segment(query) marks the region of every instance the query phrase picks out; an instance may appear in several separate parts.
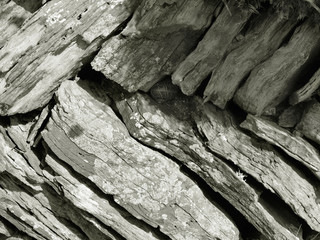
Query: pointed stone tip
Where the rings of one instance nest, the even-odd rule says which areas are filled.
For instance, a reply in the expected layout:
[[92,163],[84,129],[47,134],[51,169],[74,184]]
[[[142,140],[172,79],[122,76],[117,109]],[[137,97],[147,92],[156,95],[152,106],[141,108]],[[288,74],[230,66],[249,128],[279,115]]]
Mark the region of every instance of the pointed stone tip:
[[208,103],[206,102],[210,101],[210,96],[204,95],[203,98],[203,103]]

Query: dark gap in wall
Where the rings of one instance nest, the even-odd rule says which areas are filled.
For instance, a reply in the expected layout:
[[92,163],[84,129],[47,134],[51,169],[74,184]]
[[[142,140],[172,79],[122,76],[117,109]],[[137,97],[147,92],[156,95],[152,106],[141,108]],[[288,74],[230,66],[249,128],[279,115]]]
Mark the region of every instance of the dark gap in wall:
[[204,97],[204,92],[211,78],[212,72],[201,82],[201,84],[200,85],[195,92],[194,95],[198,96],[202,98]]
[[[320,186],[320,181],[310,169],[302,163],[288,155],[285,151],[278,147],[274,145],[273,144],[273,149],[274,147],[276,153],[281,157],[283,161],[293,168],[298,175],[309,182],[312,186],[316,187]],[[319,195],[319,199],[320,201],[320,197]]]
[[[111,102],[110,101],[110,106],[113,110],[117,117],[123,122],[123,121],[122,117],[117,108],[115,103],[114,98],[118,99],[121,98],[121,94],[122,92],[126,92],[120,85],[115,82],[111,80],[106,78],[102,73],[93,69],[90,63],[89,63],[85,65],[84,65],[80,71],[79,71],[77,76],[81,79],[85,79],[94,82],[103,89],[110,98]],[[91,96],[95,98],[98,100],[100,100],[94,95]],[[90,91],[89,94],[91,94]],[[81,82],[80,85],[81,87]]]
[[318,102],[320,102],[320,89],[316,90],[318,91],[318,94],[316,94],[312,97]]
[[42,0],[28,0],[30,1],[22,0],[13,0],[16,4],[22,7],[27,11],[33,13],[37,11],[42,5]]
[[285,228],[286,228],[292,233],[297,236],[302,233],[306,230],[305,225],[306,225],[305,221],[295,214],[291,208],[279,197],[275,194],[267,190],[262,192],[258,200],[258,201],[274,218],[277,222]]
[[0,116],[0,127],[1,125],[4,129],[5,128],[10,124],[10,120],[8,116]]
[[[123,207],[115,202],[113,195],[105,193],[97,186],[79,173],[74,170],[71,166],[61,160],[56,156],[54,152],[52,152],[49,146],[44,142],[44,145],[48,154],[58,162],[68,171],[70,175],[77,179],[81,184],[85,185],[89,188],[99,197],[108,201],[110,205],[116,209],[119,213],[122,216],[129,222],[133,225],[134,225],[147,232],[149,232],[160,239],[170,239],[168,236],[158,230],[158,229],[151,226],[142,220],[138,219],[135,217]],[[47,166],[48,169],[51,166]],[[53,171],[54,173],[54,170],[50,170]]]
[[[55,96],[53,95],[49,102],[44,106],[43,105],[42,109],[37,109],[37,115],[40,116],[44,108],[48,107],[48,114],[43,121],[43,122],[40,127],[37,131],[37,135],[35,136],[34,143],[31,147],[32,150],[37,144],[36,142],[41,139],[41,138],[40,134],[43,129],[44,131],[44,129],[48,122],[51,116],[51,111],[55,105],[56,104],[55,100]],[[30,133],[34,127],[35,123],[36,125],[37,119],[31,127],[30,126],[29,135]],[[27,142],[28,143],[29,143],[28,139]]]
[[247,112],[242,109],[236,104],[232,101],[229,101],[226,107],[227,110],[233,118],[233,119],[237,125],[239,125],[245,120],[247,116]]
[[278,119],[283,112],[285,110],[291,106],[289,102],[289,100],[290,96],[283,101],[278,104],[275,108],[275,113],[274,111],[273,115],[265,115],[263,116],[268,116],[268,118],[272,119],[273,122],[277,123],[278,121]]
[[91,81],[97,81],[102,79],[106,77],[100,72],[94,70],[89,61],[89,63],[83,65],[77,75],[79,78],[84,79],[89,79]]
[[302,20],[297,21],[297,22],[288,33],[284,38],[278,48],[279,50],[281,47],[285,47],[289,42],[297,28],[302,25],[303,22],[304,24],[305,20],[306,19]]
[[296,90],[302,87],[306,84],[308,83],[311,78],[320,67],[320,60],[319,62],[320,56],[320,41],[318,41],[317,46],[312,49],[311,53],[308,59],[305,64],[304,64],[296,75],[297,76],[293,76],[297,79],[295,86],[296,87],[292,90]]
[[304,229],[303,235],[303,239],[308,240],[320,240],[320,232],[315,231],[310,228],[307,224],[303,224],[303,231]]

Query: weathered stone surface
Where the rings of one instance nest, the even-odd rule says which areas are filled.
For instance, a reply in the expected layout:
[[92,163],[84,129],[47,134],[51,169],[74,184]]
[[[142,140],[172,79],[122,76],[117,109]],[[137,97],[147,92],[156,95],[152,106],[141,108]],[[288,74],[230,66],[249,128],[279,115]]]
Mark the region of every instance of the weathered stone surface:
[[35,114],[31,114],[28,116],[12,116],[8,119],[10,119],[10,123],[11,124],[6,127],[7,133],[10,138],[12,142],[17,146],[15,147],[18,151],[27,161],[30,166],[36,171],[38,175],[42,175],[41,165],[40,161],[36,155],[31,148],[32,148],[31,144],[29,144],[27,140],[28,136],[29,135],[34,124],[34,122],[38,117],[35,112]]
[[297,28],[288,43],[288,44],[278,49],[271,57],[261,64],[253,69],[249,77],[244,84],[236,93],[234,97],[235,102],[242,108],[248,112],[260,115],[275,107],[280,103],[287,98],[296,86],[297,82],[300,81],[300,77],[303,77],[302,70],[313,60],[313,55],[319,51],[318,37],[320,33],[319,28],[307,21]]
[[297,22],[293,19],[287,20],[280,16],[274,14],[274,9],[270,8],[269,10],[260,14],[254,19],[252,21],[249,28],[244,35],[239,36],[239,41],[235,43],[236,47],[229,47],[233,50],[228,54],[223,62],[213,70],[210,80],[204,92],[204,97],[205,101],[210,101],[219,107],[223,109],[227,103],[233,96],[240,84],[250,72],[253,68],[271,56],[278,48],[284,39]]
[[94,69],[103,73],[106,77],[115,81],[131,92],[141,89],[145,91],[149,90],[151,86],[164,77],[171,74],[179,63],[184,60],[187,55],[196,44],[198,39],[205,30],[210,24],[216,8],[222,2],[218,1],[195,0],[191,1],[184,0],[180,1],[163,1],[145,0],[135,12],[133,17],[121,34],[112,38],[104,43],[103,47],[92,63]]
[[320,179],[320,155],[318,150],[313,147],[313,146],[300,136],[295,136],[288,131],[278,126],[277,124],[249,114],[244,122],[240,126],[251,131],[261,138],[267,141],[272,144],[277,146],[287,153],[287,154],[300,162],[307,167]]
[[232,14],[231,16],[227,8],[224,8],[220,15],[217,18],[198,45],[196,49],[181,63],[172,75],[173,83],[181,87],[182,92],[188,95],[193,94],[204,79],[209,76],[214,69],[218,66],[225,55],[233,40],[238,34],[249,18],[250,14],[239,9],[235,5],[230,6]]
[[[26,10],[22,7],[18,5],[15,1],[8,1],[6,4],[6,1],[1,1],[0,6],[0,30],[1,34],[0,39],[0,50],[4,45],[6,41],[8,41],[11,36],[18,31],[21,26],[26,19],[31,16],[31,12],[30,12]],[[35,0],[31,0],[30,3],[35,2],[37,1]]]
[[307,100],[314,94],[316,94],[316,90],[320,87],[320,68],[311,78],[306,85],[303,86],[303,87],[292,93],[289,100],[290,104],[295,105],[303,101]]
[[282,127],[289,128],[295,127],[300,121],[304,110],[306,105],[302,103],[286,108],[282,113],[281,113],[278,119],[278,125]]
[[147,239],[154,240],[159,239],[150,232],[144,230],[143,226],[139,226],[138,221],[135,225],[130,220],[130,216],[122,210],[114,207],[107,199],[100,195],[100,196],[88,186],[73,176],[74,174],[53,157],[47,154],[46,158],[46,162],[54,171],[56,175],[55,177],[47,171],[43,172],[49,182],[56,183],[64,197],[70,201],[74,206],[82,210],[88,219],[90,214],[96,218],[89,220],[95,225],[99,225],[98,221],[106,225],[101,226],[100,230],[103,234],[98,238],[89,238],[92,239],[101,239],[107,236],[111,239],[119,239],[118,237],[108,232],[106,226],[116,231],[118,234],[127,239]]
[[52,111],[52,116],[50,120],[42,134],[45,141],[53,152],[77,172],[89,179],[105,193],[113,196],[116,202],[127,210],[134,216],[154,227],[159,227],[161,231],[173,239],[239,239],[239,233],[232,221],[220,210],[205,197],[198,186],[186,176],[180,172],[179,166],[165,156],[142,145],[135,140],[131,138],[125,126],[118,118],[109,106],[102,101],[94,98],[87,87],[81,83],[82,89],[76,82],[69,81],[62,83],[57,93],[58,104]]
[[27,186],[35,191],[41,191],[40,185],[44,182],[43,181],[38,174],[37,175],[33,167],[32,169],[25,159],[20,153],[20,150],[16,148],[16,146],[10,139],[6,133],[2,126],[0,126],[1,133],[0,134],[0,143],[1,141],[0,150],[0,154],[1,158],[0,165],[0,173],[8,172],[15,178]]
[[30,166],[17,150],[12,148],[12,144],[6,136],[1,132],[0,137],[1,170],[0,177],[0,195],[1,199],[0,206],[0,215],[21,231],[36,239],[85,239],[82,233],[78,232],[71,226],[65,225],[65,223],[60,220],[58,215],[54,214],[50,206],[50,201],[56,202],[57,200],[55,196],[48,197],[47,192],[43,189],[44,181]]
[[261,143],[243,133],[239,130],[228,112],[219,110],[211,104],[204,104],[202,113],[197,116],[196,122],[200,132],[208,139],[207,145],[209,149],[231,161],[241,169],[244,173],[248,174],[256,179],[272,192],[278,195],[291,207],[293,211],[307,222],[312,229],[320,232],[320,207],[316,190],[312,184],[308,182],[301,171],[292,165],[273,148],[268,144]]
[[88,1],[84,0],[74,1],[62,0],[64,1],[52,0],[47,3],[29,19],[17,33],[13,35],[0,51],[0,115],[11,115],[17,113],[24,113],[43,106],[49,101],[53,93],[61,82],[73,76],[86,58],[92,54],[113,31],[130,16],[139,1],[113,0],[115,1]]
[[[118,108],[128,129],[133,136],[147,145],[163,151],[179,160],[189,168],[200,176],[209,184],[211,188],[218,192],[236,208],[260,231],[269,239],[297,239],[294,233],[298,232],[299,225],[295,217],[285,218],[286,220],[282,222],[276,217],[279,213],[273,212],[265,206],[260,196],[262,191],[253,187],[245,181],[245,175],[240,172],[236,172],[226,164],[223,160],[209,152],[202,141],[190,121],[181,120],[178,112],[172,110],[172,108],[156,103],[144,95],[138,93],[131,96],[125,96],[125,98],[116,102]],[[191,107],[188,110],[198,116],[199,112],[200,100],[196,101],[192,99],[193,104],[189,103]],[[169,106],[175,105],[171,100]]]
[[296,129],[302,133],[303,135],[317,143],[320,144],[320,103],[316,102],[315,101],[312,105],[307,108],[302,118],[300,123],[297,125]]
[[[281,21],[270,8],[280,4],[266,1],[184,0],[76,0],[0,0],[0,149],[0,239],[99,239],[103,240],[142,239],[160,240],[167,239],[237,239],[316,240],[319,236],[320,197],[319,174],[319,96],[312,94],[319,91],[319,23],[311,24],[311,19],[301,20],[298,28],[294,28],[295,20]],[[267,119],[249,115],[242,125],[245,129],[239,128],[247,114],[232,103],[228,104],[228,111],[222,111],[198,97],[189,97],[181,93],[180,88],[189,94],[201,94],[211,73],[211,80],[204,95],[219,107],[224,107],[236,89],[253,81],[260,81],[261,92],[252,82],[248,91],[257,91],[250,104],[262,105],[255,99],[267,91],[275,98],[267,100],[260,114],[274,114]],[[245,4],[254,11],[258,2],[264,2],[259,15],[241,11],[232,4]],[[135,93],[129,93],[103,77],[103,73]],[[93,71],[89,64],[103,45],[102,50],[92,65],[101,72]],[[278,117],[278,124],[292,129],[288,132],[274,123]],[[283,7],[287,9],[299,4],[304,0]],[[261,79],[256,71],[266,69]],[[53,94],[62,82],[62,86],[53,99]],[[151,96],[134,90],[150,91]],[[302,121],[298,124],[305,109]],[[241,80],[250,77],[247,82]]]
[[34,120],[34,122],[28,131],[28,135],[26,141],[30,146],[36,146],[37,144],[37,137],[39,133],[40,128],[42,127],[50,112],[49,105],[48,105],[44,107],[39,115]]

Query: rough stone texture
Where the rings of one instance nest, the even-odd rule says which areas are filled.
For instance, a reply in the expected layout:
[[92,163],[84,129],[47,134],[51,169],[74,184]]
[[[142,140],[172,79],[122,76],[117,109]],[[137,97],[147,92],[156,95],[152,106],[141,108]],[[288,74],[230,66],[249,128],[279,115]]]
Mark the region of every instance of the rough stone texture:
[[318,203],[318,197],[317,192],[313,185],[304,177],[302,172],[294,166],[286,159],[276,152],[277,151],[269,145],[259,142],[243,133],[238,129],[228,112],[219,110],[210,104],[205,104],[203,110],[196,121],[199,131],[208,139],[207,146],[214,152],[224,157],[235,164],[245,173],[255,178],[273,193],[277,193],[293,210],[296,213],[308,223],[312,229],[319,231],[320,227],[320,206]]
[[316,102],[312,104],[306,109],[301,121],[297,126],[296,129],[302,133],[305,136],[315,142],[319,144],[320,144],[320,103]]
[[248,112],[260,115],[269,111],[287,98],[294,89],[296,85],[305,74],[302,70],[306,68],[308,62],[313,61],[315,56],[319,51],[318,37],[320,33],[319,28],[307,21],[296,29],[288,44],[278,49],[271,57],[261,64],[253,69],[249,77],[241,88],[238,89],[234,97],[234,101],[242,108]]
[[[320,237],[319,120],[319,24],[311,19],[295,20],[281,20],[275,10],[279,4],[288,1],[284,8],[312,6],[304,0],[291,2],[287,0],[276,1],[174,0],[50,0],[2,0],[0,4],[0,137],[0,239],[35,239],[168,240],[172,239],[299,240],[315,240]],[[234,102],[239,103],[239,95],[253,96],[243,100],[248,106],[239,104],[243,109],[229,100],[238,87]],[[235,4],[246,4],[247,12],[238,9]],[[257,115],[247,115],[251,105]],[[212,102],[222,108],[228,100],[225,111],[215,107]],[[257,2],[264,2],[259,10],[254,7]],[[186,93],[200,95],[190,97],[183,94],[181,89]],[[205,99],[207,103],[200,97],[205,89]],[[215,91],[220,92],[216,100]]]
[[79,233],[75,235],[73,227],[69,227],[62,223],[58,216],[54,214],[50,209],[50,201],[57,201],[56,196],[52,195],[50,199],[46,194],[48,193],[43,187],[44,181],[30,166],[26,161],[13,146],[13,144],[3,132],[0,134],[1,148],[1,174],[0,183],[1,187],[0,192],[1,199],[0,208],[0,215],[21,231],[36,239],[83,239],[83,236]]
[[118,0],[108,1],[104,0],[97,2],[92,0],[88,1],[84,0],[72,1],[65,0],[61,1],[53,0],[47,3],[38,11],[22,26],[18,32],[11,37],[0,51],[0,115],[11,115],[17,113],[24,113],[36,109],[45,105],[50,99],[53,93],[61,82],[75,75],[75,73],[90,54],[97,50],[102,43],[118,26],[129,17],[138,1],[132,1]]
[[[291,232],[298,232],[299,225],[297,220],[292,216],[283,221],[276,217],[280,214],[273,212],[263,203],[261,196],[263,190],[252,186],[246,182],[246,175],[239,171],[235,172],[220,158],[216,156],[205,147],[205,142],[203,142],[189,121],[181,120],[175,111],[171,111],[171,108],[163,107],[163,104],[157,104],[147,97],[141,94],[136,94],[130,97],[128,96],[121,100],[117,101],[117,105],[120,112],[128,129],[133,136],[147,145],[163,151],[179,160],[189,168],[198,174],[209,184],[211,188],[218,192],[243,214],[251,223],[269,239],[295,239],[295,236],[288,231],[289,228]],[[196,115],[200,113],[197,107],[200,102],[193,99],[193,103],[190,109]],[[169,106],[174,105],[174,101],[171,101]]]
[[241,83],[253,68],[271,56],[278,48],[284,39],[294,26],[296,22],[294,19],[286,20],[279,15],[275,17],[273,8],[268,11],[262,13],[252,20],[249,27],[244,33],[240,33],[238,37],[239,40],[234,43],[235,47],[231,47],[232,51],[228,54],[223,62],[213,70],[210,80],[204,92],[204,97],[205,101],[210,101],[217,106],[221,108],[224,108],[227,102],[231,99]]
[[[34,8],[29,11],[28,11],[24,8],[23,7],[18,5],[15,1],[9,1],[7,4],[5,1],[1,1],[0,6],[0,30],[1,34],[0,39],[0,50],[4,45],[6,41],[8,41],[11,36],[18,31],[21,26],[25,21],[27,19],[31,16],[31,12],[30,11],[34,10]],[[36,2],[36,0],[30,0],[32,1],[28,1],[31,6],[33,2]]]
[[213,70],[218,66],[225,55],[233,40],[238,34],[251,15],[247,12],[239,10],[234,5],[230,6],[232,14],[231,16],[227,8],[224,8],[221,14],[217,18],[198,45],[196,49],[181,63],[172,75],[173,83],[179,86],[185,95],[192,95],[200,85],[203,80],[210,75]]
[[290,156],[297,160],[306,166],[320,179],[320,155],[318,150],[313,147],[313,146],[300,136],[295,136],[288,131],[278,126],[277,124],[249,114],[244,122],[240,126],[251,131],[261,138],[276,146],[280,148],[284,151]]
[[[55,171],[56,176],[54,176],[47,171],[43,172],[49,182],[55,182],[63,195],[67,199],[76,207],[82,210],[87,216],[85,217],[89,218],[90,214],[96,218],[91,220],[94,225],[98,225],[99,221],[101,221],[99,229],[104,232],[104,238],[109,239],[105,237],[107,236],[111,239],[121,239],[121,236],[127,239],[159,239],[158,237],[153,235],[150,229],[144,229],[144,225],[139,225],[139,222],[133,223],[130,219],[129,215],[122,210],[114,206],[114,204],[105,196],[99,194],[88,186],[77,179],[71,169],[66,168],[62,163],[62,162],[47,154],[45,162]],[[116,231],[120,235],[116,235],[107,232],[106,225]],[[89,238],[92,239],[103,239],[103,234],[98,238]]]
[[173,239],[239,239],[239,232],[230,219],[205,197],[197,185],[179,171],[179,166],[165,156],[142,145],[135,140],[131,138],[125,126],[117,117],[110,107],[92,96],[88,88],[82,88],[73,81],[65,81],[60,87],[57,94],[59,104],[53,109],[51,118],[42,134],[45,141],[53,152],[62,160],[71,166],[74,170],[90,180],[105,193],[112,195],[117,203],[129,211],[132,215],[154,227],[159,227],[162,232]]
[[108,78],[113,80],[131,92],[141,89],[147,91],[158,81],[173,72],[176,67],[187,55],[196,44],[201,35],[210,24],[216,8],[222,2],[218,1],[195,0],[193,1],[184,0],[180,1],[164,1],[144,0],[135,13],[132,19],[121,34],[112,38],[104,44],[102,49],[92,63],[94,69],[101,72]]
[[300,121],[303,114],[303,112],[307,104],[300,103],[302,104],[297,104],[293,106],[291,106],[285,109],[280,115],[278,119],[278,125],[282,127],[288,128],[292,128],[296,126]]

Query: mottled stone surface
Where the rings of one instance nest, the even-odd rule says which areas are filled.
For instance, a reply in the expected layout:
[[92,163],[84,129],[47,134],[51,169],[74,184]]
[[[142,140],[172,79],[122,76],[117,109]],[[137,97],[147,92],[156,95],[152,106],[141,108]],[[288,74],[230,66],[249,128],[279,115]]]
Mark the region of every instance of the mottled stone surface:
[[229,47],[232,49],[217,67],[213,69],[211,77],[207,86],[204,92],[204,97],[205,101],[210,101],[220,108],[225,108],[226,103],[231,99],[241,83],[255,66],[267,59],[276,51],[287,35],[297,23],[294,19],[287,20],[280,16],[275,16],[273,8],[269,10],[261,13],[252,20],[244,33],[240,33],[238,37],[239,40],[234,40],[233,46]]
[[6,43],[0,51],[0,115],[11,115],[17,113],[24,113],[36,109],[45,105],[50,99],[61,82],[69,78],[74,76],[88,56],[97,50],[106,38],[124,21],[131,15],[138,1],[132,1],[119,0],[109,1],[104,0],[96,2],[91,0],[89,1],[84,0],[74,1],[62,0],[64,1],[52,0],[47,3],[28,20]]
[[60,188],[63,194],[64,198],[68,199],[74,206],[82,210],[86,218],[90,218],[92,214],[91,220],[92,224],[96,225],[100,222],[99,230],[105,234],[100,234],[99,238],[89,238],[92,239],[104,239],[102,238],[121,239],[117,236],[108,232],[107,227],[111,228],[117,232],[121,236],[127,239],[150,239],[154,240],[159,239],[158,237],[153,235],[150,229],[144,229],[145,227],[137,221],[135,223],[131,221],[131,217],[124,211],[119,208],[116,208],[112,202],[107,197],[97,193],[87,185],[77,179],[74,175],[71,170],[66,168],[59,160],[47,154],[45,162],[55,171],[56,176],[54,176],[49,172],[44,170],[44,174],[49,182],[55,182]]
[[272,192],[278,195],[291,207],[293,211],[307,222],[315,230],[320,231],[320,206],[318,203],[318,194],[314,186],[307,179],[299,169],[289,163],[287,159],[276,151],[272,146],[256,140],[241,132],[235,123],[232,117],[228,112],[220,110],[209,104],[205,104],[203,110],[196,121],[198,128],[208,140],[207,146],[214,152],[222,156],[231,161],[243,171],[256,179]]
[[221,2],[217,1],[196,0],[192,1],[185,0],[177,1],[164,1],[144,0],[133,16],[133,17],[121,34],[112,38],[104,43],[103,47],[92,63],[94,69],[101,72],[108,78],[113,80],[131,92],[141,89],[148,92],[151,86],[164,77],[171,74],[179,63],[185,59],[187,55],[197,43],[201,35],[210,25],[212,17],[215,15],[214,11]]
[[260,115],[275,107],[287,98],[297,85],[300,80],[306,73],[301,70],[306,69],[307,63],[315,60],[313,54],[319,51],[318,37],[320,33],[319,28],[307,21],[296,29],[288,43],[280,48],[268,59],[253,69],[250,75],[242,87],[238,89],[234,97],[234,101],[242,108],[248,112]]
[[[305,1],[291,3],[276,11],[280,1],[172,0],[28,0],[0,0],[0,239],[80,240],[145,240],[258,240],[317,240],[320,235],[320,188],[319,121],[320,117],[319,96],[319,24],[310,18],[302,19],[282,18],[284,10],[301,3],[312,6]],[[257,2],[263,2],[260,9],[256,9]]]
[[60,87],[57,94],[59,104],[53,109],[51,119],[42,134],[47,144],[58,157],[73,168],[77,172],[89,179],[106,194],[112,195],[117,203],[129,211],[132,215],[154,227],[159,227],[163,233],[174,239],[239,239],[239,232],[230,219],[205,197],[197,185],[180,172],[178,165],[163,155],[142,145],[130,136],[125,126],[118,118],[110,107],[92,96],[89,88],[81,88],[76,82],[66,81]]
[[203,80],[210,75],[213,70],[216,69],[220,62],[224,57],[233,40],[238,34],[246,23],[250,16],[249,12],[242,11],[233,5],[230,5],[232,14],[231,16],[227,8],[224,8],[203,38],[198,44],[196,48],[178,67],[175,71],[172,76],[174,84],[178,85],[186,95],[192,95],[200,85]]
[[[238,171],[236,172],[231,168],[221,159],[208,150],[206,146],[206,142],[202,140],[198,133],[190,123],[190,119],[187,121],[180,119],[176,112],[163,108],[163,104],[156,104],[146,96],[141,94],[136,94],[116,102],[118,108],[130,133],[145,144],[165,152],[179,160],[189,168],[203,178],[214,190],[218,192],[232,204],[236,208],[260,231],[269,239],[295,239],[294,235],[290,233],[288,229],[294,232],[299,228],[296,218],[292,216],[287,223],[280,222],[276,217],[279,213],[273,213],[262,203],[261,190],[254,187],[246,183],[246,175]],[[201,114],[201,105],[200,100],[191,99],[189,103],[193,102],[189,110],[195,116]],[[169,103],[173,105],[174,100]]]
[[261,138],[277,146],[287,153],[287,154],[300,162],[307,167],[320,179],[320,155],[318,150],[314,147],[307,141],[300,136],[296,136],[292,134],[288,131],[280,127],[274,123],[252,115],[248,115],[247,118],[240,126],[251,131]]

